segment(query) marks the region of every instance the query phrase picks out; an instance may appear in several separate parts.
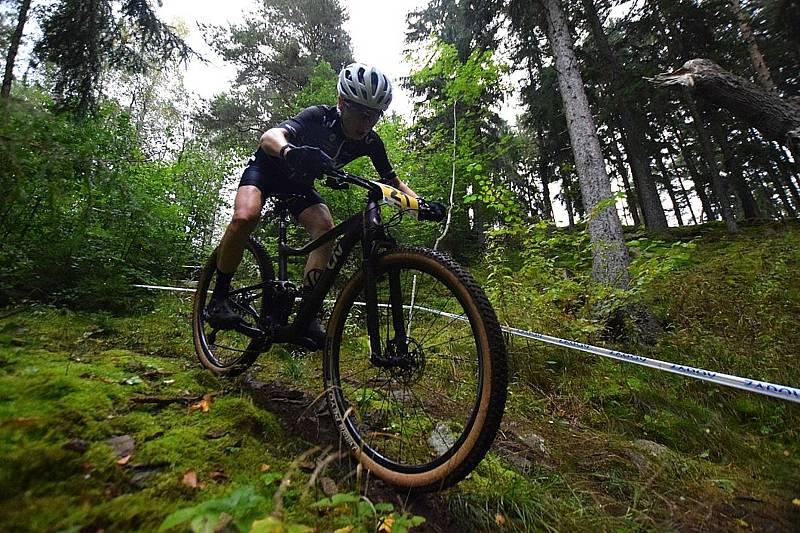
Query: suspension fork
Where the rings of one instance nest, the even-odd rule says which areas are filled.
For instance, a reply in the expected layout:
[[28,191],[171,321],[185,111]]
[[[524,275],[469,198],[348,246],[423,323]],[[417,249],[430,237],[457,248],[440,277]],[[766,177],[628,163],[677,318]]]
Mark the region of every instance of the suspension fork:
[[[366,311],[367,330],[370,344],[370,359],[373,364],[384,366],[391,363],[391,358],[387,357],[382,348],[380,329],[380,310],[378,306],[377,283],[378,279],[377,266],[377,260],[381,246],[386,242],[387,238],[382,229],[380,215],[380,208],[376,201],[370,200],[364,214],[364,235],[362,244],[365,286],[364,284]],[[393,270],[388,273],[389,277],[389,303],[391,310],[396,346],[401,352],[395,351],[397,355],[405,354],[405,334],[402,301],[402,293],[399,275],[399,271]]]

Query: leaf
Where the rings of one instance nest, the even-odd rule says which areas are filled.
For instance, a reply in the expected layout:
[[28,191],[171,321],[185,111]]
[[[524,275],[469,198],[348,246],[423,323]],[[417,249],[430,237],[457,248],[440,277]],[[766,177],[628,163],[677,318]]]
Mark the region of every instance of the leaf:
[[117,460],[116,463],[119,465],[126,465],[129,461],[131,459],[132,455],[129,454]]
[[792,504],[796,506],[800,507],[800,498],[796,498],[792,500]]
[[390,513],[394,511],[394,506],[392,503],[384,502],[378,502],[380,503],[376,503],[374,507],[375,507],[376,511]]
[[268,464],[262,463],[260,467],[260,470],[263,474],[263,472],[267,472],[272,467]]
[[392,533],[392,526],[395,520],[393,515],[389,515],[382,519],[377,530],[378,533]]
[[349,492],[343,493],[336,494],[329,498],[324,498],[310,505],[315,508],[330,508],[349,503],[355,503],[360,501],[360,497],[356,494]]
[[261,520],[254,521],[248,533],[310,533],[316,530],[301,524],[290,524],[285,523],[279,519],[271,516]]
[[213,402],[213,395],[208,393],[203,396],[203,397],[200,401],[190,407],[190,411],[200,410],[205,413],[209,411]]
[[266,472],[261,478],[266,486],[270,486],[277,481],[281,480],[283,476],[278,472]]
[[335,530],[334,531],[333,533],[349,533],[354,529],[354,525],[349,525]]
[[194,470],[188,470],[184,475],[182,481],[185,486],[195,489],[199,487],[197,475]]

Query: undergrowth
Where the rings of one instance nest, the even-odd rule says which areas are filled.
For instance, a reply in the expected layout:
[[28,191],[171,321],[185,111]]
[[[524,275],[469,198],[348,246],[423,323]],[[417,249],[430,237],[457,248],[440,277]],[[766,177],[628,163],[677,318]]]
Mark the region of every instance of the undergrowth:
[[[800,520],[800,411],[798,405],[513,337],[507,338],[512,373],[507,410],[495,448],[470,476],[451,490],[425,498],[424,524],[414,502],[388,491],[365,495],[362,482],[349,466],[332,464],[327,474],[336,487],[326,492],[299,459],[316,445],[288,432],[273,414],[259,407],[238,383],[219,380],[200,369],[193,357],[187,299],[168,296],[157,299],[152,312],[120,316],[80,313],[36,305],[0,319],[0,530],[176,530],[305,531],[309,530],[398,531],[413,527],[477,531],[665,530],[741,528],[791,530]],[[633,290],[625,294],[591,286],[588,276],[591,258],[586,237],[541,226],[512,255],[507,241],[488,248],[486,267],[475,270],[505,324],[682,364],[791,385],[800,386],[797,348],[800,344],[800,231],[795,225],[748,226],[742,235],[731,236],[714,227],[693,228],[656,240],[642,234],[631,234]],[[317,395],[321,382],[319,355],[300,356],[289,349],[276,348],[260,359],[252,375]],[[610,310],[633,300],[647,306],[664,326],[655,344],[609,333],[606,322]],[[114,446],[121,436],[130,438],[134,448],[121,451]],[[334,451],[319,448],[317,458]]]

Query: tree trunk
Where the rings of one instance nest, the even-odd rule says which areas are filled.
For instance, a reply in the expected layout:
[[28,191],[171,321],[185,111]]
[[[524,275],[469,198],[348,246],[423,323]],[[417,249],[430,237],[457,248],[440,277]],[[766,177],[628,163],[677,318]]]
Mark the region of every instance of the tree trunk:
[[673,206],[673,211],[679,226],[683,226],[684,224],[679,203],[675,194],[670,174],[665,166],[661,157],[658,157],[656,160],[658,167],[662,174],[662,182],[667,192]]
[[786,212],[790,218],[797,218],[797,213],[786,196],[786,192],[784,188],[783,184],[779,178],[775,174],[770,174],[770,180],[784,207]]
[[634,226],[638,226],[641,225],[641,220],[639,214],[638,205],[635,193],[630,184],[627,170],[622,159],[621,153],[617,144],[616,139],[612,139],[612,141],[609,145],[614,156],[616,166],[622,180],[625,191],[627,204],[632,217]]
[[573,48],[573,44],[559,0],[540,0],[546,11],[547,33],[554,56],[560,92],[562,98],[584,205],[589,214],[588,229],[593,248],[593,278],[598,282],[624,288],[629,286],[628,264],[629,260],[622,233],[622,228],[611,191],[610,181],[606,172],[594,121],[589,106]]
[[691,88],[698,96],[728,110],[742,120],[756,128],[766,139],[780,142],[789,148],[795,160],[795,165],[800,166],[800,105],[763,89],[750,81],[726,71],[712,61],[705,59],[694,59],[687,62],[680,68],[671,73],[660,74],[650,80],[658,86],[666,86],[677,85]]
[[622,67],[611,49],[592,0],[582,0],[586,17],[598,50],[604,61],[613,92],[613,100],[619,118],[623,145],[636,183],[646,227],[655,232],[665,232],[668,226],[665,214],[650,166],[649,158],[642,141],[645,130],[643,118],[639,115],[624,86]]
[[717,142],[720,147],[723,157],[723,166],[742,206],[743,213],[746,220],[754,220],[762,218],[761,214],[750,189],[741,170],[740,164],[736,160],[734,151],[730,147],[726,135],[718,120],[712,118],[711,122],[712,133]]
[[776,170],[781,176],[794,200],[796,205],[800,206],[800,193],[795,182],[793,181],[792,177],[797,175],[792,169],[790,163],[787,161],[785,153],[781,148],[773,143],[770,143],[772,159],[776,166]]
[[769,69],[766,63],[754,36],[748,15],[742,9],[739,0],[729,0],[729,4],[734,14],[738,19],[741,32],[744,39],[747,44],[752,64],[756,73],[756,77],[760,85],[769,91],[773,91],[775,86],[771,78]]
[[725,222],[728,230],[735,233],[740,231],[736,222],[734,213],[730,204],[730,197],[727,188],[720,175],[713,152],[709,135],[703,124],[698,107],[691,94],[687,90],[684,94],[694,122],[701,148],[702,158],[704,162],[711,180],[712,191],[718,200],[723,221]]
[[2,85],[0,89],[0,97],[5,98],[9,98],[13,76],[13,70],[17,54],[23,33],[24,26],[27,20],[29,9],[31,4],[31,0],[22,0],[19,9],[18,19],[16,28],[11,38],[8,51],[6,58],[5,69]]
[[674,148],[670,143],[666,143],[666,147],[672,164],[676,171],[676,176],[685,203],[693,221],[694,225],[698,225],[698,221],[693,210],[688,192],[685,186],[680,172],[676,170],[680,168],[677,162]]
[[540,153],[538,158],[539,174],[542,185],[542,196],[544,207],[543,217],[548,220],[554,220],[554,216],[551,198],[550,199],[549,187],[551,170],[551,166],[549,150],[544,145],[544,134],[541,124],[537,124],[537,137],[539,144]]
[[[568,218],[568,226],[571,230],[574,227],[575,223],[574,207],[572,201],[570,193],[564,188],[563,192],[566,210]],[[562,178],[562,188],[564,181]]]
[[[537,162],[539,170],[539,176],[542,183],[542,197],[544,208],[543,218],[551,221],[555,220],[549,189],[552,175],[552,157],[545,134],[542,120],[536,120],[536,133],[538,145],[538,155]],[[540,51],[537,46],[528,63],[528,74],[531,86],[534,87],[534,72],[533,68],[535,65],[537,73],[543,70]]]
[[675,133],[678,139],[680,150],[687,168],[694,183],[696,193],[701,202],[702,207],[706,217],[706,221],[709,222],[716,219],[714,210],[710,200],[705,190],[707,182],[703,177],[698,167],[690,150],[681,134],[678,126],[674,124],[675,129]]

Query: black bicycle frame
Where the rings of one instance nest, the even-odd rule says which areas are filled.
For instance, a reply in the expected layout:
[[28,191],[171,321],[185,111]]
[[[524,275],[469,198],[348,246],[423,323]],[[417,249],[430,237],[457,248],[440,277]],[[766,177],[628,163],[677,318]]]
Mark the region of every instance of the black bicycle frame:
[[[380,197],[374,189],[370,189],[366,208],[362,212],[352,216],[321,236],[299,248],[290,247],[287,242],[288,207],[284,202],[278,202],[278,281],[288,281],[288,261],[290,257],[304,256],[340,237],[323,272],[310,293],[305,297],[293,323],[277,329],[273,334],[273,342],[293,342],[305,331],[321,309],[323,302],[356,244],[361,243],[363,258],[362,266],[364,278],[367,327],[370,343],[370,358],[375,363],[388,363],[387,357],[380,353],[381,349],[375,263],[381,251],[395,246],[395,242],[386,232],[382,223],[379,201]],[[390,299],[396,346],[401,347],[399,355],[405,352],[405,332],[401,290],[398,272],[390,273]]]

